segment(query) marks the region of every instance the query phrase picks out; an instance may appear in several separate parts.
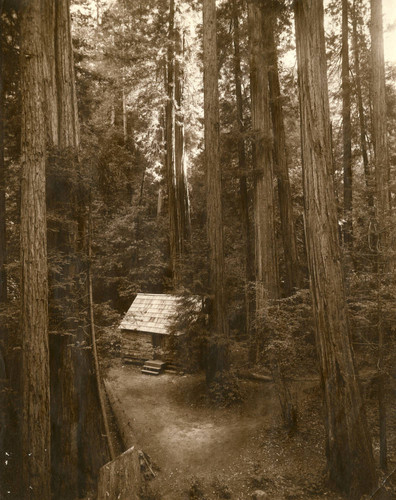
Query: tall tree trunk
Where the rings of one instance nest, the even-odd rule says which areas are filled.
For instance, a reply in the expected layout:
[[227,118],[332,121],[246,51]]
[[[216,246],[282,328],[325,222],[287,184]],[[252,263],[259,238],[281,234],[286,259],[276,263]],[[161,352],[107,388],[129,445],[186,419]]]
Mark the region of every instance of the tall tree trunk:
[[[54,302],[62,317],[51,316],[50,329],[56,329],[57,323],[63,324],[64,331],[50,336],[51,400],[51,417],[52,439],[51,445],[52,471],[52,492],[54,496],[67,500],[78,496],[78,451],[79,405],[75,341],[76,343],[77,318],[74,280],[76,272],[75,245],[76,238],[75,227],[70,222],[58,224],[49,234],[49,250],[61,266],[61,273],[50,273],[51,287],[50,304]],[[44,26],[46,93],[46,114],[48,129],[49,145],[55,146],[63,154],[67,149],[76,153],[79,142],[79,130],[75,87],[69,4],[69,0],[42,0]],[[76,197],[72,188],[66,201],[58,191],[55,182],[55,188],[49,185],[47,198],[48,210],[64,217],[70,214],[70,206],[76,204]],[[55,171],[55,176],[63,175]],[[63,254],[64,258],[59,262]]]
[[75,147],[79,147],[79,125],[75,81],[75,77],[70,15],[69,0],[56,0],[55,4],[56,8],[55,21],[55,45],[56,67],[56,81],[58,104],[58,112],[59,116],[58,125],[59,146],[62,148]]
[[170,0],[169,9],[169,43],[167,53],[166,89],[167,95],[167,99],[165,111],[166,120],[166,168],[168,192],[168,205],[170,228],[169,240],[170,246],[170,260],[173,285],[177,286],[179,279],[179,264],[178,260],[179,252],[179,243],[177,213],[177,198],[176,183],[175,160],[175,108],[174,104],[175,100],[175,74],[174,69],[175,59],[174,32],[175,5],[174,0]]
[[207,226],[209,249],[209,273],[211,300],[210,328],[211,338],[209,342],[206,378],[208,384],[212,381],[216,373],[227,368],[227,349],[228,325],[226,311],[224,280],[224,264],[222,210],[222,185],[220,161],[220,130],[217,51],[216,14],[216,0],[203,0],[203,54],[204,76],[204,129],[205,151],[205,164],[207,176]]
[[57,89],[56,72],[56,59],[54,39],[55,27],[56,20],[55,17],[56,8],[54,0],[41,0],[41,16],[43,28],[43,44],[44,48],[43,59],[43,68],[45,87],[44,86],[45,96],[44,102],[45,108],[45,113],[47,129],[47,144],[50,146],[58,146],[59,142]]
[[175,136],[175,157],[176,193],[177,209],[179,248],[180,256],[185,253],[185,242],[189,240],[191,233],[190,211],[188,189],[186,177],[184,137],[183,95],[183,71],[181,62],[184,54],[183,42],[180,31],[180,26],[176,22],[175,29],[175,62],[174,67],[175,89]]
[[268,62],[265,49],[263,27],[263,4],[250,0],[248,4],[248,17],[250,37],[251,102],[252,112],[252,128],[254,136],[255,160],[254,201],[255,241],[256,269],[256,315],[263,315],[268,305],[268,300],[278,298],[280,292],[274,216],[274,190],[272,148],[273,143],[272,139],[268,82]]
[[247,169],[246,154],[244,136],[245,131],[243,111],[241,58],[240,51],[240,41],[239,18],[237,1],[233,0],[232,5],[232,12],[234,31],[234,74],[237,114],[238,130],[239,134],[238,143],[239,192],[240,193],[241,223],[244,241],[245,275],[245,333],[251,337],[252,331],[251,324],[253,305],[253,301],[251,295],[251,284],[254,280],[254,266],[252,262],[252,254],[253,256],[251,237],[249,213],[249,201],[247,179]]
[[45,183],[46,149],[46,127],[42,100],[44,92],[42,31],[40,11],[40,3],[25,1],[22,5],[21,30],[21,84],[22,106],[22,140],[21,217],[21,325],[23,337],[22,342],[22,394],[23,402],[22,447],[23,458],[22,477],[25,499],[50,500],[50,414],[49,381],[48,320],[48,301]]
[[392,229],[390,193],[390,170],[387,129],[385,90],[385,70],[383,41],[382,0],[371,0],[371,46],[372,90],[372,127],[374,148],[375,178],[376,185],[375,192],[375,200],[378,249],[377,253],[378,293],[379,297],[378,318],[378,392],[380,439],[380,465],[383,470],[387,469],[386,405],[385,398],[385,391],[386,375],[384,371],[384,326],[382,322],[382,312],[380,293],[381,284],[390,277],[390,273],[394,272],[395,261],[389,254],[392,249],[391,233]]
[[349,43],[348,14],[348,0],[342,0],[342,114],[343,136],[343,176],[344,184],[343,188],[344,192],[344,217],[345,221],[344,228],[344,241],[347,248],[350,249],[353,241],[352,208],[353,208],[352,185],[352,147],[351,112],[351,90],[349,73],[350,69],[349,64]]
[[367,192],[368,206],[373,208],[374,204],[372,182],[372,177],[370,169],[368,155],[366,122],[363,104],[361,76],[360,61],[360,55],[358,35],[357,24],[358,9],[356,7],[356,0],[353,1],[352,22],[352,38],[354,62],[355,81],[356,89],[356,94],[358,106],[359,123],[360,133],[360,142]]
[[275,40],[275,22],[273,14],[266,17],[265,25],[267,34],[267,40],[269,63],[269,70],[268,74],[269,82],[270,100],[272,123],[274,138],[274,171],[276,175],[278,183],[278,195],[280,211],[281,228],[286,272],[285,283],[285,290],[288,296],[297,288],[301,285],[301,278],[293,213],[293,206],[290,185],[283,111],[281,90],[280,87],[277,48]]
[[[5,113],[3,61],[3,38],[1,34],[2,26],[2,20],[3,2],[0,0],[0,308],[6,304],[7,300],[7,276],[6,269],[7,255],[6,232],[6,193],[5,172],[4,149],[4,133]],[[0,450],[7,450],[7,433],[9,436],[9,425],[11,412],[6,389],[3,384],[9,376],[8,369],[8,347],[7,328],[4,320],[0,324],[0,424]],[[0,465],[0,496],[6,496],[6,469],[4,462]],[[4,317],[1,310],[0,312],[3,319]]]
[[[4,304],[7,300],[7,281],[6,264],[7,258],[6,235],[6,186],[5,177],[4,138],[5,112],[4,85],[3,60],[3,41],[0,35],[0,304]],[[3,337],[5,333],[3,324],[0,328],[0,357],[5,349],[6,339]],[[2,3],[0,6],[0,17],[2,14]]]
[[363,403],[354,364],[350,335],[342,271],[333,180],[326,59],[323,18],[323,0],[295,0],[295,21],[299,84],[304,192],[305,228],[307,252],[318,350],[325,398],[326,448],[330,480],[353,499],[358,499],[363,494],[371,491],[376,482],[376,473]]

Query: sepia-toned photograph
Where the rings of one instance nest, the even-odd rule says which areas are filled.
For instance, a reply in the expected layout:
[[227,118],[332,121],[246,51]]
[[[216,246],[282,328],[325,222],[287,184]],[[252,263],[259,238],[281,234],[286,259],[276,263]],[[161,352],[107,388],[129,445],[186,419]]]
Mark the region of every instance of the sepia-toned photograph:
[[396,500],[396,0],[0,0],[0,500]]

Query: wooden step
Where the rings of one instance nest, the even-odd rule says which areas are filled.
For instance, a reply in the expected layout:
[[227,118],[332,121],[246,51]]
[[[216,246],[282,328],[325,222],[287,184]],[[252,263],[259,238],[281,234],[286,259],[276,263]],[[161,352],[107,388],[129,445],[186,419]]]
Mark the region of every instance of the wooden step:
[[165,367],[165,362],[158,360],[150,360],[145,362],[144,366],[161,370]]
[[147,368],[142,367],[141,373],[149,375],[153,375],[158,376],[160,373],[160,371]]

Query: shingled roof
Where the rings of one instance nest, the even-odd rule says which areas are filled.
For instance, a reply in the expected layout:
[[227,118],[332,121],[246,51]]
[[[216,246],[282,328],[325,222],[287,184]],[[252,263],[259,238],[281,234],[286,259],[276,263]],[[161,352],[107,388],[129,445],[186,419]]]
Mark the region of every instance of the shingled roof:
[[177,310],[180,300],[180,296],[167,294],[153,294],[139,293],[136,297],[125,316],[120,325],[120,329],[159,334],[166,335],[170,334],[170,328],[177,314]]

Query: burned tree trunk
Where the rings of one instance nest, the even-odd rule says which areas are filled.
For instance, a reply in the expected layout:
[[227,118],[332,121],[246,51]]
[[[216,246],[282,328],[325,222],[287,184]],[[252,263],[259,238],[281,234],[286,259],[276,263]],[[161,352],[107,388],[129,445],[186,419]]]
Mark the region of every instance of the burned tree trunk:
[[295,19],[300,101],[306,243],[318,350],[325,398],[326,446],[329,474],[332,482],[354,499],[372,490],[376,482],[376,473],[363,403],[354,364],[350,335],[341,263],[340,248],[338,237],[336,204],[332,174],[333,168],[331,145],[325,45],[323,21],[323,2],[316,0],[295,0]]

